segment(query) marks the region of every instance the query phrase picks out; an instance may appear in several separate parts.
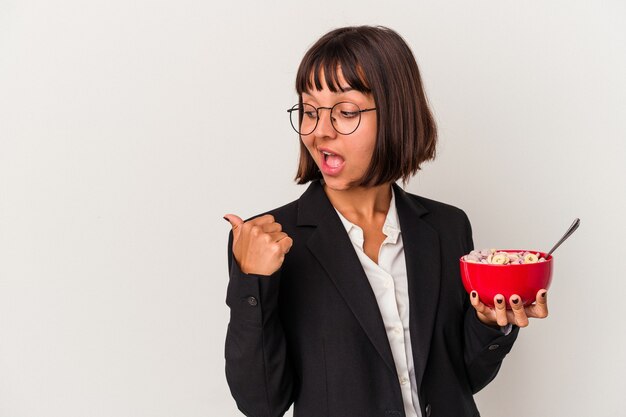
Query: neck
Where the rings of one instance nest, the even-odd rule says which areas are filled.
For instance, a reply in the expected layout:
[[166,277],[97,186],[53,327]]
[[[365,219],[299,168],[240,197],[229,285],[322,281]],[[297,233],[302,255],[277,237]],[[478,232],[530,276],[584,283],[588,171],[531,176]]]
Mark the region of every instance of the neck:
[[349,220],[355,223],[373,221],[378,215],[383,214],[386,216],[390,206],[392,192],[391,183],[381,185],[372,187],[355,187],[348,190],[335,190],[330,188],[324,183],[324,189],[332,205],[345,217]]

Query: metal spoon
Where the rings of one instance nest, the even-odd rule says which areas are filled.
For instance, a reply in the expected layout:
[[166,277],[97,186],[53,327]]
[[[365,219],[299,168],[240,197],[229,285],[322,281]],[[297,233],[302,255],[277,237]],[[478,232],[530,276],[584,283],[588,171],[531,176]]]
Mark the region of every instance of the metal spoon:
[[564,242],[568,237],[572,235],[575,230],[579,227],[580,223],[580,219],[576,218],[565,234],[563,236],[552,248],[548,253],[546,256],[546,259]]

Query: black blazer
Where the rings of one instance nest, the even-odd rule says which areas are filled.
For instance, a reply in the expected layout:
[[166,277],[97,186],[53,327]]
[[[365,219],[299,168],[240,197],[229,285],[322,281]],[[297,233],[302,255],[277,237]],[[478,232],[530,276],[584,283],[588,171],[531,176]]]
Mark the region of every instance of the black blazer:
[[[374,294],[345,229],[319,181],[314,181],[298,200],[269,212],[293,240],[293,245],[280,270],[271,276],[249,275],[242,273],[232,255],[232,231],[229,237],[228,250],[230,278],[226,300],[230,314],[225,346],[226,376],[230,389],[239,409],[248,417],[282,416],[294,402],[294,417],[405,417],[399,382],[387,336]],[[407,266],[410,307],[410,331],[417,386],[423,416],[468,417],[479,415],[472,396],[494,378],[518,334],[517,327],[508,335],[479,321],[460,279],[459,258],[473,249],[470,223],[464,211],[452,206],[407,193],[394,183],[394,188]]]

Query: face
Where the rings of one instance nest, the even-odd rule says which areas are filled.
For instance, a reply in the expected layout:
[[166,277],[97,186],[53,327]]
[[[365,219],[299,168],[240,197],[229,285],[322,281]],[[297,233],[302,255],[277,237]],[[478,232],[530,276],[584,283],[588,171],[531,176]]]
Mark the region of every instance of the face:
[[[332,126],[330,116],[330,110],[324,109],[319,111],[319,121],[314,131],[310,134],[301,136],[302,140],[321,172],[327,187],[339,191],[346,190],[354,187],[350,184],[357,181],[364,175],[370,164],[376,141],[376,110],[361,113],[361,120],[357,130],[348,135],[339,134]],[[377,107],[371,94],[365,94],[355,90],[334,93],[329,90],[322,73],[322,84],[323,88],[320,92],[315,90],[302,94],[302,101],[317,107],[331,107],[340,101],[349,101],[355,103],[361,109]],[[338,79],[344,90],[349,88],[339,68],[338,73]]]

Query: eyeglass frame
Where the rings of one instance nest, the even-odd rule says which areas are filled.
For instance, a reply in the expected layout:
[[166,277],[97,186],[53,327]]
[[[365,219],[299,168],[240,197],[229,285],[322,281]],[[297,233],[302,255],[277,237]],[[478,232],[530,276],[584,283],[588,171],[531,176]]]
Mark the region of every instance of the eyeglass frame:
[[319,112],[320,109],[326,109],[330,110],[329,117],[331,116],[334,108],[338,105],[343,103],[347,103],[352,104],[358,108],[359,118],[357,125],[353,131],[349,133],[345,134],[338,131],[334,124],[332,117],[331,118],[331,125],[336,132],[342,135],[349,135],[355,132],[358,128],[362,119],[361,114],[362,113],[378,109],[376,107],[372,108],[360,109],[357,104],[349,101],[342,101],[337,103],[336,103],[331,107],[316,107],[311,104],[307,103],[298,103],[291,107],[293,108],[286,110],[290,115],[290,123],[292,127],[299,135],[303,135],[294,125],[291,117],[291,113],[295,111],[295,107],[306,104],[314,108],[317,116],[315,125],[311,132],[304,135],[305,136],[312,134],[316,129],[320,119]]

